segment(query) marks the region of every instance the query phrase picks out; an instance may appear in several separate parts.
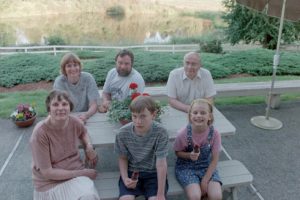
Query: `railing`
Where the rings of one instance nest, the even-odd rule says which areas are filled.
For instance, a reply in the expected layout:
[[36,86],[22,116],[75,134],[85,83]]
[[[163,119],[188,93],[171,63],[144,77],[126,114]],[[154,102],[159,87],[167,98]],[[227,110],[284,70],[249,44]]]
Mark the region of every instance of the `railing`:
[[118,50],[126,48],[127,49],[144,49],[144,51],[167,52],[171,52],[174,54],[175,52],[179,52],[198,51],[200,48],[200,46],[196,44],[181,44],[179,45],[146,45],[124,46],[66,46],[62,45],[44,46],[39,46],[17,47],[0,47],[0,55],[8,55],[20,53],[33,53],[37,54],[42,53],[47,53],[57,55],[57,53],[62,53],[69,52],[75,50],[86,50],[98,52],[102,52],[106,50]]
[[[7,55],[21,53],[33,53],[37,54],[41,53],[45,53],[57,55],[57,53],[62,53],[69,52],[75,50],[87,50],[97,52],[103,52],[109,50],[118,50],[126,48],[129,49],[143,49],[144,51],[163,52],[172,52],[173,54],[176,52],[180,52],[199,51],[200,49],[199,44],[179,44],[177,45],[145,45],[123,46],[71,46],[66,45],[40,46],[16,47],[0,47],[0,55]],[[232,46],[228,44],[223,44],[223,51],[237,51],[255,48],[261,48],[261,45],[247,45],[239,44]],[[281,48],[282,50],[291,51],[300,51],[300,44],[294,44],[292,45],[282,45]]]

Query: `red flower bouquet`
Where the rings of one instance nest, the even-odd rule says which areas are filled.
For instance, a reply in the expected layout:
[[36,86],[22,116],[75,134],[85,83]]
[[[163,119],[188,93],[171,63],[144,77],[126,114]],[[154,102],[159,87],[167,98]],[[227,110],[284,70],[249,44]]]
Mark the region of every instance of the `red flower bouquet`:
[[[130,94],[126,99],[121,101],[117,100],[113,100],[111,103],[108,113],[108,117],[112,120],[111,121],[117,122],[121,122],[123,125],[126,121],[127,123],[131,121],[131,112],[129,108],[129,106],[132,100],[141,95],[146,96],[151,96],[147,93],[141,93],[137,92],[138,84],[134,82],[133,82],[129,85],[130,91],[131,89]],[[161,114],[162,114],[162,110],[159,102],[157,100],[157,119],[158,121]]]

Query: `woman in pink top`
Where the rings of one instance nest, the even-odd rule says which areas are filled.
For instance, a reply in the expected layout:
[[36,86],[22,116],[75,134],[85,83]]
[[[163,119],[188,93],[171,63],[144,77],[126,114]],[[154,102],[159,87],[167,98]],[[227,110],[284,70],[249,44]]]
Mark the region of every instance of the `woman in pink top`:
[[[65,200],[77,200],[81,199],[92,200],[98,200],[99,196],[91,179],[95,179],[97,175],[95,168],[98,158],[96,152],[93,148],[86,129],[79,119],[69,115],[73,108],[73,104],[66,92],[56,90],[52,90],[46,99],[46,106],[49,114],[47,118],[36,125],[34,129],[30,140],[30,144],[32,152],[32,167],[34,188],[34,200],[50,200],[54,199]],[[91,168],[86,168],[84,163],[80,158],[80,154],[78,148],[80,142],[85,146],[85,152],[86,162]]]

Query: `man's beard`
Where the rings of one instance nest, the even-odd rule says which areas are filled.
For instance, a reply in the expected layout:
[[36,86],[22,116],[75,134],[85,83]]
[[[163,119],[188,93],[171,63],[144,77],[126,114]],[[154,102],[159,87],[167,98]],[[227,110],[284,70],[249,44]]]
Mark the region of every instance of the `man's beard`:
[[117,69],[118,75],[124,77],[130,76],[129,75],[131,72],[131,70],[127,71],[129,70],[123,70]]

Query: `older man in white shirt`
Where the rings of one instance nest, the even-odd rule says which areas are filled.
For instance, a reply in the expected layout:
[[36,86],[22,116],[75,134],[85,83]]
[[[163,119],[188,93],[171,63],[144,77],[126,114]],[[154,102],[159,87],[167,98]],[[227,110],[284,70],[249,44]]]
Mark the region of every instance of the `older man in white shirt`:
[[175,69],[170,72],[167,84],[167,92],[169,104],[176,109],[186,112],[188,112],[191,103],[194,99],[201,98],[205,98],[213,103],[213,98],[216,94],[216,92],[211,74],[207,69],[202,68],[201,61],[199,54],[195,52],[189,52],[184,56],[183,67]]

